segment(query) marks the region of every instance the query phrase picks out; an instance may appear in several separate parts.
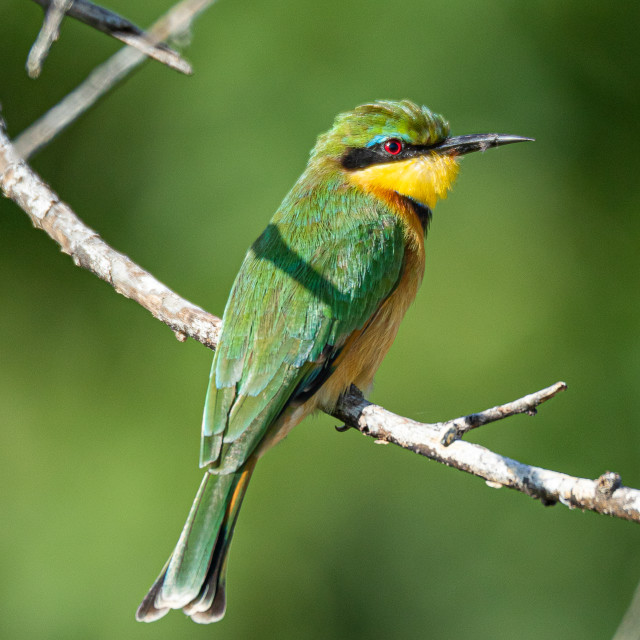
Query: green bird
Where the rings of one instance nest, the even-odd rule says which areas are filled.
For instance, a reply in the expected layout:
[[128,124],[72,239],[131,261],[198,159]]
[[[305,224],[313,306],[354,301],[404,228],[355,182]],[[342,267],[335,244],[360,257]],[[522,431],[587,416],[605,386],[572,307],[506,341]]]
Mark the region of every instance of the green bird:
[[137,620],[150,622],[179,607],[196,622],[207,623],[222,619],[226,609],[225,586],[227,556],[239,509],[257,460],[311,412],[320,409],[329,412],[352,383],[366,391],[395,337],[402,318],[415,296],[424,275],[424,240],[436,200],[445,197],[457,175],[461,154],[530,139],[511,135],[487,134],[450,137],[448,122],[425,107],[405,101],[378,101],[338,115],[331,130],[319,136],[306,168],[242,263],[224,312],[222,334],[214,357],[202,424],[200,463],[206,472],[174,552],[137,610]]

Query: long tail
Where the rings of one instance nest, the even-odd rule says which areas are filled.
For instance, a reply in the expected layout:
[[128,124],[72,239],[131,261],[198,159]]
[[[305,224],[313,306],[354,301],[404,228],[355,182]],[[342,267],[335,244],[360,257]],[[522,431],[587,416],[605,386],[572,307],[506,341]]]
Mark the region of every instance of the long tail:
[[227,555],[239,510],[255,465],[255,459],[250,459],[237,472],[223,475],[214,475],[206,472],[176,547],[162,571],[137,610],[135,618],[139,621],[151,622],[164,616],[169,610],[182,608],[196,623],[208,623],[220,620],[224,615],[226,607],[225,584]]

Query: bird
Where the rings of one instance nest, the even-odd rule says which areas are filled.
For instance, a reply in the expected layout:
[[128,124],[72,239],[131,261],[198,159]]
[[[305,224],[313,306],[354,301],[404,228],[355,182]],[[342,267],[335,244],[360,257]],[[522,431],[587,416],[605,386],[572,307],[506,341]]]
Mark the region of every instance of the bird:
[[241,504],[258,459],[315,410],[331,411],[351,384],[367,391],[422,281],[425,267],[425,239],[436,201],[445,198],[457,176],[462,155],[532,138],[503,134],[476,134],[451,137],[449,123],[439,114],[408,100],[366,103],[337,116],[331,128],[319,136],[304,171],[261,234],[248,251],[235,280],[223,316],[222,331],[213,361],[202,421],[200,467],[206,470],[177,545],[137,611],[136,620],[150,622],[163,616],[171,609],[182,609],[197,624],[219,621],[225,615],[227,555]]

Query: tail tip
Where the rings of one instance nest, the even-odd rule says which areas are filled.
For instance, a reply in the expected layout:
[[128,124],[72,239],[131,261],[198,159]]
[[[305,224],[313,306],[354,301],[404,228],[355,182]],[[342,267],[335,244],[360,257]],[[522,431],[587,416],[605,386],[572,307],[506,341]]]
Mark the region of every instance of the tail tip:
[[138,622],[144,622],[148,623],[153,622],[165,616],[168,612],[170,608],[156,608],[152,602],[147,602],[146,597],[136,611],[135,617]]
[[208,624],[218,622],[224,617],[226,610],[226,591],[224,583],[219,584],[212,602],[210,606],[205,611],[189,610],[186,606],[184,609],[185,613],[195,622],[201,624]]
[[168,564],[167,562],[160,575],[144,598],[136,611],[135,617],[138,622],[152,622],[158,620],[168,613],[169,607],[156,606],[158,593],[162,587]]

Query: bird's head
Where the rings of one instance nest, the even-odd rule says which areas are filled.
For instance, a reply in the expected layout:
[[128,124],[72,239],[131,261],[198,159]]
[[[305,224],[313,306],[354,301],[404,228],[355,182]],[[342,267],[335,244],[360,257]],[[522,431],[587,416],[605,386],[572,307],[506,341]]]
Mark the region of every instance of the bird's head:
[[470,152],[531,139],[502,134],[478,134],[454,137],[449,137],[449,124],[442,116],[407,100],[397,101],[380,101],[360,106],[351,111],[338,115],[331,129],[319,137],[311,156],[311,163],[330,162],[345,174],[349,182],[365,190],[384,197],[397,194],[409,198],[423,206],[432,208],[438,199],[446,196],[457,175],[459,156]]

